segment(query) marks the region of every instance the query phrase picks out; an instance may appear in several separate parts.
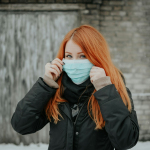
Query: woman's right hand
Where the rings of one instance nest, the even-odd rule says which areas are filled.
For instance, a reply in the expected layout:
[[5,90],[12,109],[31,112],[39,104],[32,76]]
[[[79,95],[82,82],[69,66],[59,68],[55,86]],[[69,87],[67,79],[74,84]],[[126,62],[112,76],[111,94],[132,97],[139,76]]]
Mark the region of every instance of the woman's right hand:
[[45,66],[45,75],[47,76],[55,81],[59,78],[61,73],[62,73],[62,65],[64,65],[63,61],[58,58],[55,58],[51,63],[47,63]]

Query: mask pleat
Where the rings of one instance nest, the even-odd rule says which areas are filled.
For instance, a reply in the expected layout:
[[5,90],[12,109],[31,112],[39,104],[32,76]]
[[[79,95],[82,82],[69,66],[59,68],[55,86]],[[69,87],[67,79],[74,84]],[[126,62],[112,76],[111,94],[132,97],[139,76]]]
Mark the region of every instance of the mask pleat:
[[65,65],[63,65],[63,71],[65,71],[74,83],[80,83],[86,80],[89,76],[90,71],[93,66],[94,66],[88,59],[76,60],[67,60],[63,59],[63,62],[65,62]]

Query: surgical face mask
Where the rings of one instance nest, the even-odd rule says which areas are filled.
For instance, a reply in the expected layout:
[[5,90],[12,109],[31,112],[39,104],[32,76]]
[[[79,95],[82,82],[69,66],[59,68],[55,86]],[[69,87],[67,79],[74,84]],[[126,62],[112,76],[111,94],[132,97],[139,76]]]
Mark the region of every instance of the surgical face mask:
[[91,68],[94,66],[88,59],[72,60],[68,60],[63,58],[63,60],[62,60],[65,64],[63,66],[63,72],[64,70],[67,74],[75,84],[80,84],[87,80],[87,79],[89,76]]

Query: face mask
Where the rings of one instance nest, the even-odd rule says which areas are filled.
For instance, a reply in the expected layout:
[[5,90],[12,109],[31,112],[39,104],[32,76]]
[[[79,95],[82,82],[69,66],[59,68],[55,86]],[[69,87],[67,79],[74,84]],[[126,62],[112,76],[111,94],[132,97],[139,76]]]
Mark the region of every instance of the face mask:
[[75,84],[80,84],[82,83],[89,77],[90,71],[92,67],[93,66],[94,66],[88,59],[76,60],[68,60],[63,58],[63,60],[62,61],[66,64],[64,65],[63,66],[63,72],[64,70],[67,74]]

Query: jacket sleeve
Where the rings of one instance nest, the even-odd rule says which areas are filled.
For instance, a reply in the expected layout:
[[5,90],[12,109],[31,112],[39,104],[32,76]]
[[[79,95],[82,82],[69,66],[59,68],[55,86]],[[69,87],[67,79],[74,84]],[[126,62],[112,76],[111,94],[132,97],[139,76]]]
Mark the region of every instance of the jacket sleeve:
[[34,133],[39,130],[43,128],[49,121],[46,116],[44,109],[45,106],[50,99],[55,93],[56,92],[56,88],[51,87],[45,83],[42,77],[39,77],[35,84],[32,87],[24,97],[18,103],[16,107],[15,111],[12,116],[11,120],[11,124],[14,130],[19,133],[23,135],[27,134]]
[[101,112],[103,117],[105,121],[105,128],[108,134],[108,136],[111,142],[114,147],[115,148],[119,150],[124,150],[129,149],[135,146],[138,141],[139,137],[139,127],[136,112],[134,109],[134,106],[132,96],[130,91],[126,86],[127,91],[131,101],[132,106],[132,110],[131,114],[123,102],[120,95],[117,90],[114,84],[109,84],[111,85],[106,85],[106,86],[100,89],[93,94],[96,99],[97,99],[100,106]]

